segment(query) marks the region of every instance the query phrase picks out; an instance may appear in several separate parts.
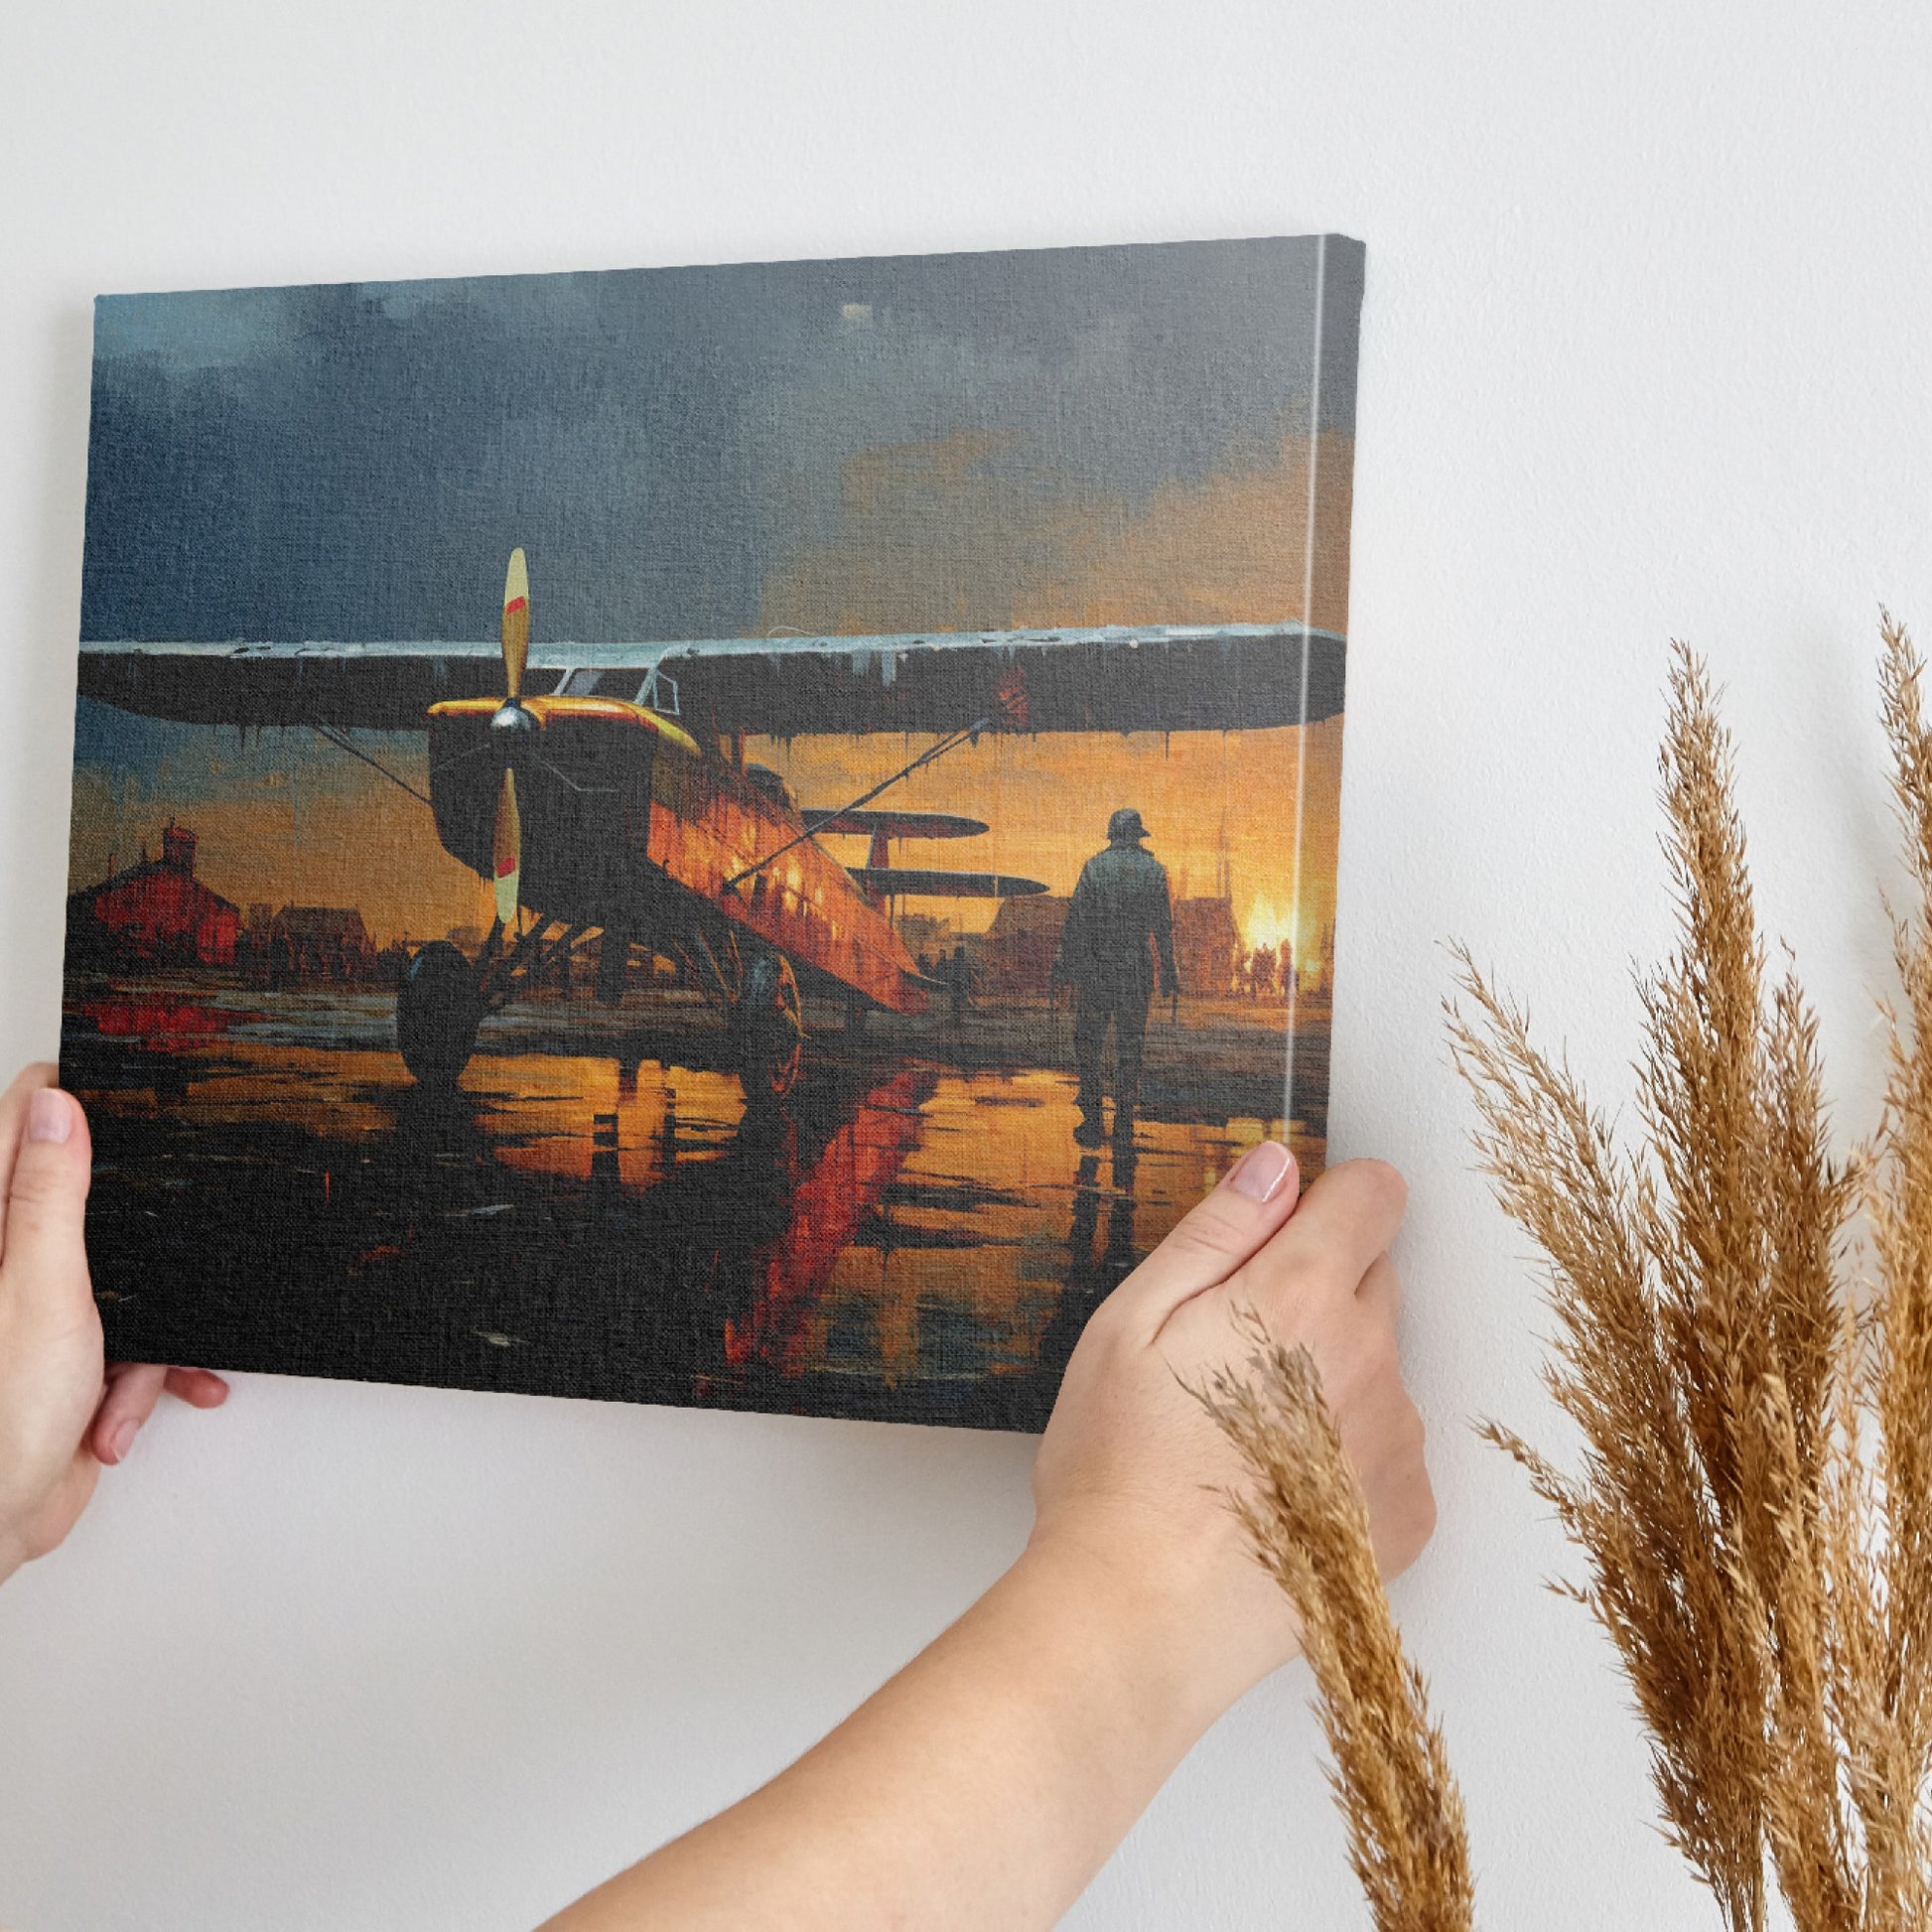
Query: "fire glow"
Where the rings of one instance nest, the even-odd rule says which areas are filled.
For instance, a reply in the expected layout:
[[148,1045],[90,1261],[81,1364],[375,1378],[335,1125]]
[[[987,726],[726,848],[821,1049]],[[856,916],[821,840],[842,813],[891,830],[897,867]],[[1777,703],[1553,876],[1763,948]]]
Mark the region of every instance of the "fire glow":
[[1278,910],[1271,899],[1262,896],[1254,900],[1242,925],[1243,942],[1251,949],[1276,948],[1285,941],[1299,953],[1294,909]]

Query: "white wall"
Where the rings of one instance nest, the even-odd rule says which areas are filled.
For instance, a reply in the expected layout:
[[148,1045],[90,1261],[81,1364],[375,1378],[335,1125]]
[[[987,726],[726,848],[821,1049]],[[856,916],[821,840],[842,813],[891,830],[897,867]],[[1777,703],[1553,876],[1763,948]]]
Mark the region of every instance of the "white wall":
[[[1625,963],[1666,936],[1651,797],[1666,638],[1695,638],[1727,682],[1767,919],[1794,942],[1820,1005],[1846,1130],[1870,1118],[1884,932],[1872,886],[1890,866],[1872,705],[1877,601],[1932,622],[1928,27],[1913,6],[1401,6],[1382,0],[1208,5],[591,4],[555,9],[384,0],[303,9],[40,5],[7,27],[0,328],[0,1065],[54,1050],[92,296],[94,291],[1342,229],[1367,240],[1334,1103],[1335,1152],[1389,1155],[1412,1175],[1405,1341],[1444,1498],[1440,1542],[1398,1591],[1466,1786],[1488,1927],[1715,1924],[1652,1828],[1642,1749],[1605,1651],[1580,1614],[1537,1588],[1564,1554],[1516,1478],[1464,1424],[1496,1412],[1544,1436],[1531,1272],[1465,1164],[1463,1104],[1442,1054],[1443,937],[1467,934],[1614,1096],[1635,1035]],[[0,1594],[0,1920],[29,1932],[107,1928],[515,1928],[772,1771],[940,1626],[1017,1549],[1028,1521],[1026,1440],[245,1377],[218,1419],[164,1414],[65,1552]],[[1261,1690],[1200,1747],[1071,1919],[1080,1928],[1363,1924],[1323,1794],[1299,1673]]]

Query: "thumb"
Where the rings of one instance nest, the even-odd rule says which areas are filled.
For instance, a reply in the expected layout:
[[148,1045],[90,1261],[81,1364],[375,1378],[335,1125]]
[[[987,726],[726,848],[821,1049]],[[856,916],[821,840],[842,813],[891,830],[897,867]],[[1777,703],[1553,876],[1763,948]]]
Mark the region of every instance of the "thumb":
[[1300,1171],[1286,1144],[1265,1141],[1250,1149],[1114,1292],[1109,1304],[1151,1338],[1185,1301],[1227,1280],[1278,1232],[1297,1210]]
[[84,1211],[90,1180],[90,1143],[83,1111],[71,1096],[53,1086],[36,1086],[7,1096],[19,1108],[17,1122],[7,1123],[19,1136],[11,1173],[7,1178],[4,1222],[0,1222],[0,1292],[16,1314],[62,1322],[80,1306],[90,1304],[84,1237]]

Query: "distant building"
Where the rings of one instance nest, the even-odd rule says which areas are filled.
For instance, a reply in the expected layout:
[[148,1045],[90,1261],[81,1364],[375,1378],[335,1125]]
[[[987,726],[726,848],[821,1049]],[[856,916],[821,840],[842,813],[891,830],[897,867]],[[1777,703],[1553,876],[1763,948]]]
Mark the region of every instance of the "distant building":
[[383,964],[357,908],[289,905],[264,918],[265,907],[253,906],[239,946],[240,962],[252,983],[271,986],[294,984],[343,984],[381,978]]
[[986,936],[985,991],[996,997],[1044,996],[1048,990],[1050,975],[1070,897],[1037,895],[1002,900]]
[[296,980],[347,981],[374,976],[376,951],[358,908],[290,905],[277,914],[270,936],[285,946]]
[[[1013,997],[1044,996],[1071,898],[1043,895],[1002,900],[986,938],[985,982],[988,993]],[[1241,941],[1229,898],[1224,897],[1181,898],[1173,907],[1175,959],[1183,992],[1194,997],[1221,997],[1232,989]]]
[[1229,897],[1180,897],[1172,907],[1175,958],[1182,992],[1194,997],[1220,997],[1232,991],[1241,940]]
[[163,832],[161,857],[114,873],[101,884],[69,896],[68,903],[68,940],[71,958],[108,965],[201,965],[226,967],[234,964],[240,921],[239,906],[211,891],[196,876],[197,836],[192,830],[170,823]]

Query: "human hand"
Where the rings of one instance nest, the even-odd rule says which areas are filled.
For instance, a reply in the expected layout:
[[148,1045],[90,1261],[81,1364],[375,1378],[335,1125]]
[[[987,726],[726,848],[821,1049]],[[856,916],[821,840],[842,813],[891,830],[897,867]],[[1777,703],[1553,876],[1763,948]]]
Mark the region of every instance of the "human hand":
[[84,1114],[77,1101],[54,1087],[56,1068],[40,1064],[26,1069],[0,1100],[0,1579],[61,1544],[90,1497],[101,1466],[120,1462],[165,1388],[198,1409],[217,1407],[229,1392],[223,1379],[206,1370],[104,1362],[101,1324],[92,1296],[84,1245],[84,1207],[90,1176],[90,1143]]
[[1375,1161],[1346,1162],[1319,1176],[1297,1203],[1298,1175],[1288,1149],[1274,1142],[1252,1149],[1094,1313],[1073,1353],[1035,1467],[1036,1522],[1028,1557],[1070,1566],[1091,1587],[1140,1604],[1185,1671],[1206,1722],[1298,1650],[1298,1622],[1286,1599],[1257,1563],[1222,1493],[1247,1479],[1238,1457],[1190,1390],[1249,1351],[1232,1318],[1251,1308],[1277,1340],[1308,1346],[1321,1374],[1324,1397],[1365,1490],[1383,1576],[1394,1577],[1420,1553],[1435,1528],[1435,1504],[1423,1458],[1424,1425],[1400,1378],[1393,1328],[1400,1285],[1387,1251],[1401,1220],[1407,1189],[1395,1170]]

